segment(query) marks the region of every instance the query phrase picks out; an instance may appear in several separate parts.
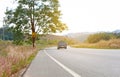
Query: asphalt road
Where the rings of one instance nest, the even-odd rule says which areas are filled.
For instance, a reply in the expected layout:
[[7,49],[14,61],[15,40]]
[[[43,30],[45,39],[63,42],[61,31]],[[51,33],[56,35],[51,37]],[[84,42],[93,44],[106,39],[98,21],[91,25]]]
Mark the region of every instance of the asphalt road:
[[57,50],[57,48],[55,47],[50,47],[52,48],[48,48],[39,52],[36,57],[33,61],[30,66],[26,72],[23,77],[120,77],[120,50],[108,49],[96,49],[78,48],[72,48],[68,47],[68,49],[63,49]]

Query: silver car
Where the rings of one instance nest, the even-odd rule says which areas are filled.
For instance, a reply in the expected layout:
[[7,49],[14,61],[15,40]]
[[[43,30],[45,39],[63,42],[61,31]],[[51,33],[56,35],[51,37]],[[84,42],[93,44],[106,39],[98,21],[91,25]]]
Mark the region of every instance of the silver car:
[[63,48],[67,49],[67,43],[63,41],[59,41],[58,44],[57,49]]

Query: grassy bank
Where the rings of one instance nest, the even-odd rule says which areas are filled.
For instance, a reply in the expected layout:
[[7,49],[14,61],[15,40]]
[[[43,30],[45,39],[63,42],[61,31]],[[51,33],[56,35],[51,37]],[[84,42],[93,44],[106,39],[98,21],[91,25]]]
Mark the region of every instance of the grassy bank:
[[99,41],[101,42],[95,43],[82,43],[74,45],[72,45],[72,47],[81,48],[95,48],[108,49],[120,49],[120,39],[112,39],[107,41],[103,40]]
[[39,50],[44,48],[45,47],[47,46],[45,45],[37,45],[36,48],[33,48],[33,47],[29,45],[17,46],[12,44],[11,42],[7,41],[0,41],[0,77],[18,77],[16,73],[27,66],[27,65],[31,63],[31,61],[32,61]]
[[67,42],[69,44],[71,44],[78,43],[72,39],[70,39],[66,37],[52,35],[48,35],[46,36],[42,36],[38,39],[40,40],[36,40],[36,48],[34,48],[30,45],[32,45],[31,41],[23,42],[23,45],[19,46],[17,46],[11,43],[13,42],[9,41],[0,41],[0,77],[19,77],[16,75],[20,75],[15,73],[17,73],[22,69],[29,65],[34,58],[37,53],[39,50],[49,46],[53,46],[57,45],[58,41],[63,40]]

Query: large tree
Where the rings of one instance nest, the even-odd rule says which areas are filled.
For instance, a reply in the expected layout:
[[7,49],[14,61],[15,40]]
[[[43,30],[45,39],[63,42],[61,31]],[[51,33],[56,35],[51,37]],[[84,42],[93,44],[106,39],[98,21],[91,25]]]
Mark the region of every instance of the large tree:
[[[17,1],[18,5],[15,9],[7,9],[5,15],[6,13],[6,21],[7,21],[6,23],[11,26],[12,29],[14,33],[15,37],[22,37],[25,32],[30,33],[30,32],[32,33],[32,37],[33,47],[36,45],[34,45],[35,41],[36,33],[52,33],[61,32],[66,29],[67,29],[67,26],[63,23],[61,22],[60,17],[61,14],[59,8],[59,1],[57,0],[14,0]],[[16,35],[19,33],[19,36],[17,36]]]

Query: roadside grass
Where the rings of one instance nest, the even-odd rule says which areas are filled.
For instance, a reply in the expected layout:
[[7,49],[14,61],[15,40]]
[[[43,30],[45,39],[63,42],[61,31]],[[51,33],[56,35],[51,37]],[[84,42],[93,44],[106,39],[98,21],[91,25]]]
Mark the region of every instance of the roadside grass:
[[3,50],[9,45],[11,45],[13,44],[9,41],[5,41],[7,42],[0,40],[0,55],[5,56],[7,55],[7,51]]
[[1,44],[0,51],[0,77],[19,77],[18,74],[19,76],[18,72],[22,69],[29,65],[36,55],[40,49],[42,49],[46,47],[47,46],[46,44],[42,45],[36,45],[36,48],[34,48],[30,45],[17,46],[12,44],[12,43],[9,42],[8,44],[8,41],[0,41],[0,46]]
[[7,46],[9,47],[5,48],[5,51],[7,51],[7,55],[6,56],[2,56],[1,54],[0,59],[0,67],[1,65],[0,70],[0,77],[12,77],[10,76],[14,77],[14,74],[18,72],[18,71],[26,66],[30,63],[30,60],[31,62],[33,58],[30,57],[33,56],[35,51],[36,50],[33,50],[29,47],[15,46]]
[[120,39],[112,39],[107,41],[103,40],[99,41],[101,42],[95,43],[81,43],[73,45],[71,45],[72,47],[79,48],[94,48],[107,49],[120,49]]

